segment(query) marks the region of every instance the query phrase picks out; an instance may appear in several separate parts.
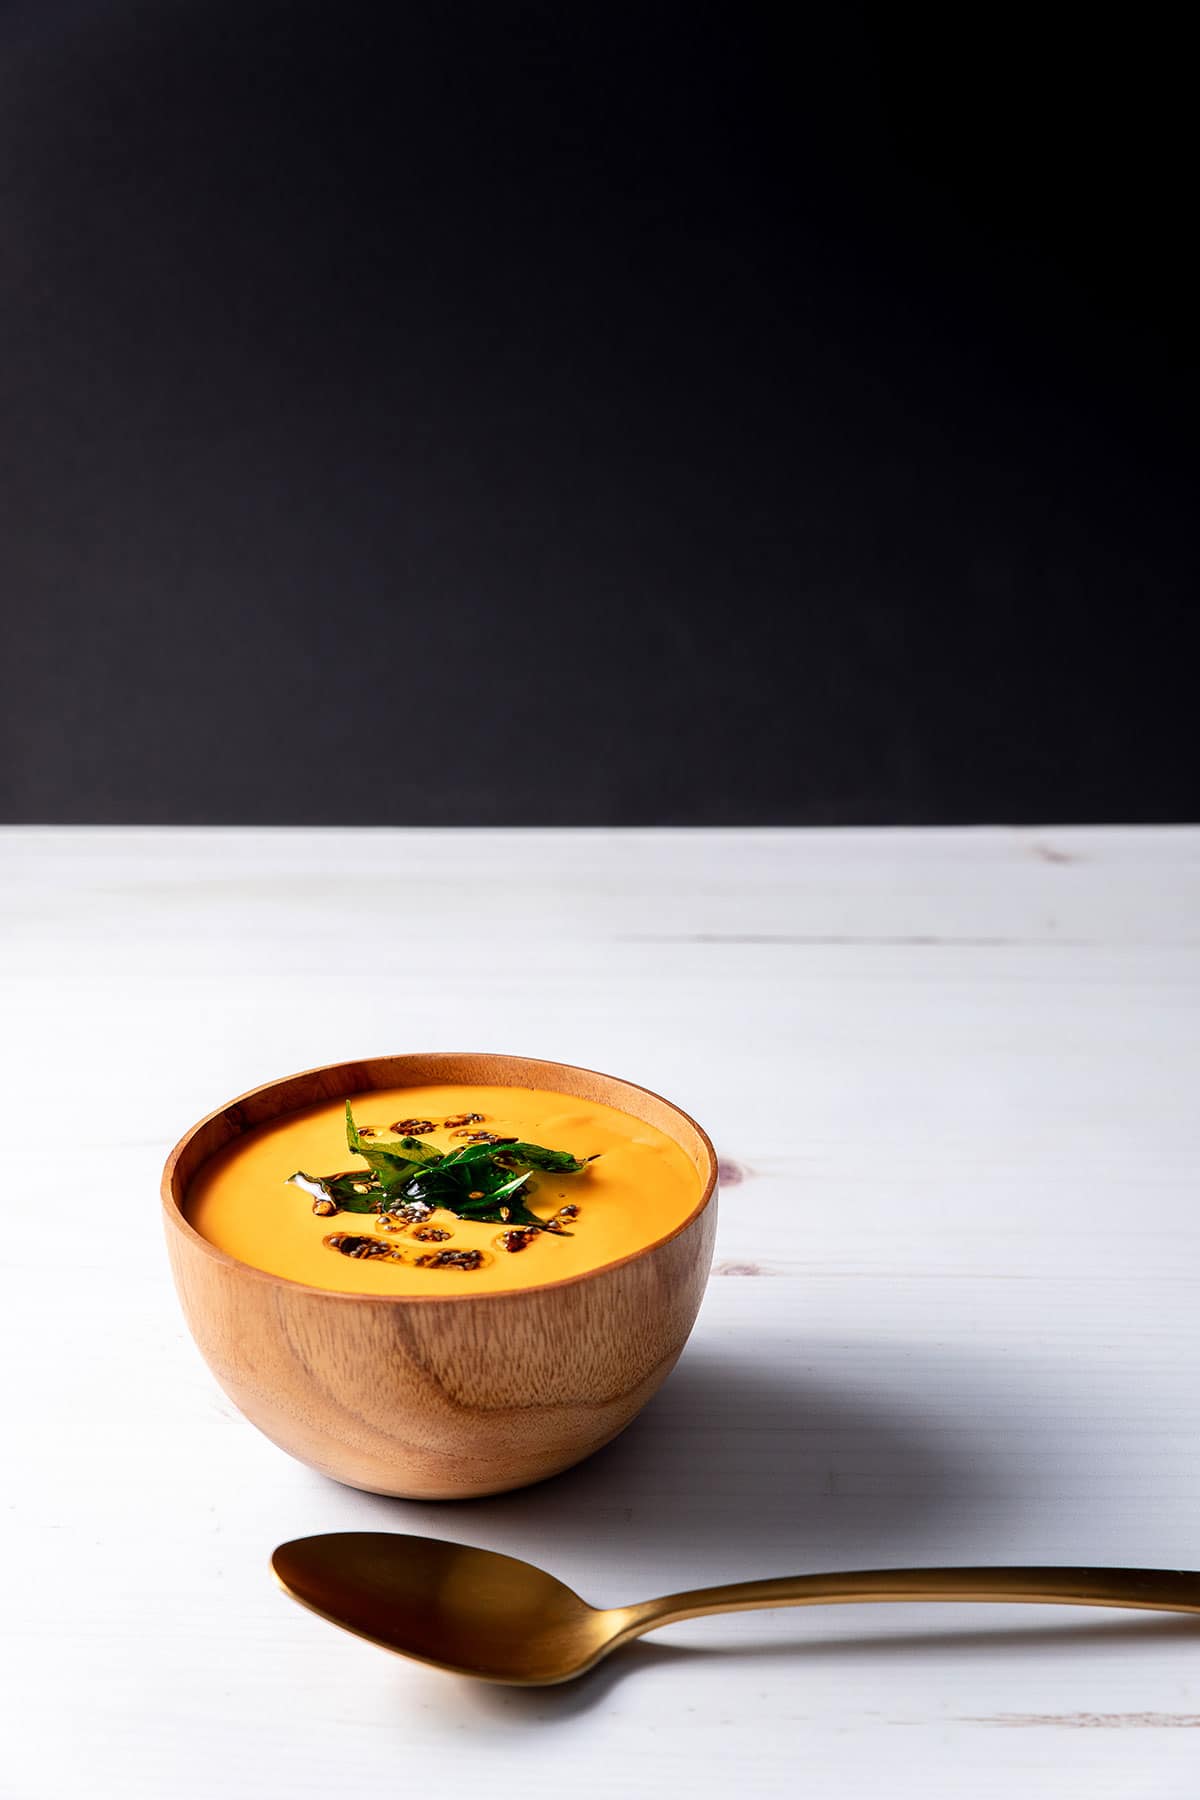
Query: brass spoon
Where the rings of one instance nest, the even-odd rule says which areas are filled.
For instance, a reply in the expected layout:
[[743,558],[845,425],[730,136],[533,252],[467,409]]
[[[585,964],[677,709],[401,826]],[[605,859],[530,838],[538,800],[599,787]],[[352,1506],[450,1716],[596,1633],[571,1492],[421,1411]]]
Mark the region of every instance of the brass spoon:
[[1072,1567],[964,1567],[782,1577],[697,1590],[612,1609],[593,1609],[560,1581],[533,1565],[492,1551],[411,1535],[349,1531],[295,1539],[275,1549],[272,1571],[286,1592],[320,1616],[369,1641],[432,1666],[490,1681],[519,1685],[550,1685],[578,1677],[617,1648],[651,1629],[708,1614],[783,1606],[872,1601],[990,1601],[1107,1606],[1200,1614],[1200,1574],[1186,1571]]

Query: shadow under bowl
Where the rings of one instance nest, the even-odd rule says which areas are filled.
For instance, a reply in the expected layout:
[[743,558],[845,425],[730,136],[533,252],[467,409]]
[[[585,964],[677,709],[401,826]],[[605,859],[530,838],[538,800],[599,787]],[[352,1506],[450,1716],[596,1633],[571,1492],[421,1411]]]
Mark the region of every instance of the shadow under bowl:
[[[572,1065],[515,1056],[465,1053],[416,1053],[329,1065],[262,1085],[209,1115],[184,1136],[167,1160],[161,1182],[166,1236],[174,1278],[189,1328],[217,1381],[246,1417],[279,1446],[327,1476],[366,1491],[413,1499],[466,1498],[510,1490],[558,1473],[604,1446],[629,1424],[670,1373],[692,1329],[710,1269],[716,1225],[717,1162],[709,1137],[686,1113],[646,1088]],[[241,1134],[314,1104],[372,1090],[439,1083],[537,1087],[612,1106],[661,1130],[678,1144],[697,1168],[702,1192],[694,1210],[677,1230],[617,1261],[557,1282],[495,1294],[359,1295],[311,1287],[242,1263],[203,1238],[184,1216],[185,1195],[201,1164]]]

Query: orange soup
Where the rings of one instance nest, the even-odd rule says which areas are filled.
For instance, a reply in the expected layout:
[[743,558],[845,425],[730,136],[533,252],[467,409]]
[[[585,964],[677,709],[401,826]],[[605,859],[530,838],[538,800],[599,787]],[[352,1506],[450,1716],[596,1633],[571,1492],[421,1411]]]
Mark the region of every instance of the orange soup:
[[659,1129],[607,1105],[535,1088],[438,1084],[372,1091],[348,1097],[360,1149],[348,1150],[345,1102],[326,1102],[252,1129],[213,1157],[197,1172],[184,1206],[193,1228],[220,1249],[246,1263],[311,1286],[363,1294],[475,1294],[529,1287],[568,1278],[611,1263],[670,1235],[692,1215],[703,1192],[700,1172],[683,1149]]

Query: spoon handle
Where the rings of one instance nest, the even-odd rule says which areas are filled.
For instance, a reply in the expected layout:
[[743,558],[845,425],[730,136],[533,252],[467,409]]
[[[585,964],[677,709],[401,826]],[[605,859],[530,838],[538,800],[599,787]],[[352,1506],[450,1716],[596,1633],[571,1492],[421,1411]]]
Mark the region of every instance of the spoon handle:
[[671,1623],[722,1612],[794,1606],[867,1602],[1000,1602],[1108,1606],[1200,1614],[1200,1572],[1117,1568],[995,1566],[879,1570],[776,1578],[694,1590],[649,1601],[623,1609],[629,1623],[620,1631],[622,1640]]

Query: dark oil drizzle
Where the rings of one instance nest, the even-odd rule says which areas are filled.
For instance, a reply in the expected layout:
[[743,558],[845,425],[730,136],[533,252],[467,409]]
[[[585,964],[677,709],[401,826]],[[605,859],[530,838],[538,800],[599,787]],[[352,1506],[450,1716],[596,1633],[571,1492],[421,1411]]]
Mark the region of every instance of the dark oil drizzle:
[[512,1227],[499,1234],[495,1240],[496,1245],[509,1253],[515,1254],[523,1251],[529,1247],[540,1234],[536,1227]]
[[372,1259],[382,1257],[399,1261],[393,1246],[375,1237],[345,1233],[334,1233],[323,1239],[327,1246],[350,1258],[359,1259]]
[[354,1260],[386,1260],[423,1268],[438,1269],[452,1268],[473,1272],[485,1266],[492,1260],[485,1252],[473,1249],[461,1250],[440,1250],[414,1256],[407,1255],[403,1247],[373,1237],[354,1234],[334,1233],[323,1239],[329,1248]]
[[483,1267],[491,1260],[484,1252],[474,1249],[453,1251],[444,1250],[418,1256],[413,1259],[417,1266],[437,1269],[444,1268],[455,1268],[473,1272]]
[[431,1203],[420,1200],[411,1200],[381,1211],[381,1219],[391,1229],[397,1229],[404,1226],[424,1224],[432,1218],[436,1209]]

